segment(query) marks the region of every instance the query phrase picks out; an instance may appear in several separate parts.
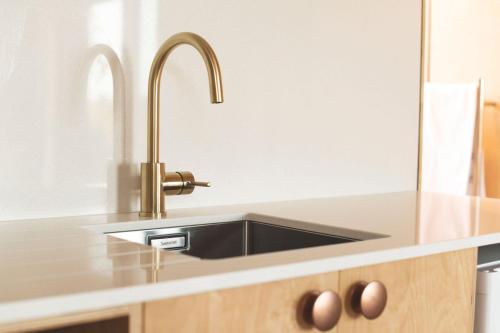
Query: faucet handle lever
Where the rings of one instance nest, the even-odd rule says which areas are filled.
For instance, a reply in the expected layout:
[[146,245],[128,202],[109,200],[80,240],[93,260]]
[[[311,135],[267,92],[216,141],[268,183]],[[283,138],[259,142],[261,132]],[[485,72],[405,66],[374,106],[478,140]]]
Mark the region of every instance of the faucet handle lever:
[[188,181],[189,185],[201,187],[211,187],[211,183],[209,182],[205,182],[195,181],[193,182],[189,182]]
[[162,184],[164,193],[167,195],[183,195],[192,193],[196,187],[211,187],[210,182],[200,182],[195,180],[194,176],[191,172],[187,171],[178,171],[174,172],[166,172],[164,176]]

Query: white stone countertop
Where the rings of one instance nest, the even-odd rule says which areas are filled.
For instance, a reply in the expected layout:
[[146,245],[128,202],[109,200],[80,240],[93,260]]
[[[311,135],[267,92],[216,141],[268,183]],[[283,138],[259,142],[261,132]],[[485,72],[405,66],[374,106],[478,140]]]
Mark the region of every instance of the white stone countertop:
[[[500,200],[413,192],[394,193],[226,206],[170,210],[167,219],[153,221],[140,219],[136,213],[86,216],[0,222],[0,324],[95,310],[127,304],[160,299],[328,272],[496,243],[500,243]],[[105,232],[113,232],[241,220],[255,219],[260,221],[286,223],[291,220],[314,224],[318,227],[333,227],[377,234],[386,237],[333,245],[215,260],[203,260],[182,254],[167,252],[106,235]]]

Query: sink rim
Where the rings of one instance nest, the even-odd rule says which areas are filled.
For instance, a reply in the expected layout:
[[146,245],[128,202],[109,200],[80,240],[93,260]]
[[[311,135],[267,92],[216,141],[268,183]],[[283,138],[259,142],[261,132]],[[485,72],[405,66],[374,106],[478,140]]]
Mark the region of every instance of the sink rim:
[[[176,219],[174,224],[174,219],[146,221],[140,225],[135,222],[122,223],[118,224],[119,228],[115,228],[116,224],[111,229],[101,230],[104,235],[139,244],[155,249],[148,241],[153,237],[167,235],[187,234],[189,239],[190,232],[188,228],[205,227],[213,226],[215,228],[225,224],[253,223],[277,228],[293,230],[304,233],[322,235],[345,240],[349,243],[385,238],[391,236],[370,232],[296,220],[260,214],[250,213],[245,214],[236,214],[224,215],[198,216],[195,218],[184,218]],[[235,256],[215,258],[202,257],[185,253],[186,248],[174,249],[157,249],[159,250],[182,255],[188,255],[200,260],[217,260],[232,259],[236,257],[245,257],[259,255],[268,255],[274,253],[274,251]],[[306,246],[298,248],[293,248],[285,249],[280,252],[303,250],[312,246]],[[319,244],[315,247],[341,245],[342,243],[337,244]],[[187,248],[189,252],[191,247],[189,241],[187,241]]]
[[[282,220],[280,224],[265,222],[261,220],[240,219],[225,222],[209,223],[175,227],[168,227],[107,233],[107,235],[128,241],[156,248],[151,243],[153,239],[174,240],[169,244],[170,248],[159,247],[158,249],[165,250],[172,253],[179,253],[203,260],[218,260],[267,254],[308,248],[325,246],[362,241],[362,239],[350,237],[360,235],[341,236],[336,234],[336,228],[329,228],[329,230],[319,230],[309,223],[305,229],[302,225],[297,226],[297,221]],[[272,228],[262,233],[260,238],[249,237],[248,231],[253,235],[255,228]],[[289,237],[270,240],[277,236],[275,232],[283,232],[283,236]],[[216,234],[222,242],[218,242],[213,238]],[[233,236],[238,236],[238,232],[241,239],[236,241]],[[194,244],[191,240],[191,236],[198,240]],[[311,244],[311,237],[318,237]],[[301,241],[297,242],[297,232]],[[331,240],[325,242],[325,238]],[[200,244],[206,244],[206,248]],[[295,233],[295,238],[291,233]]]
[[246,220],[295,229],[336,236],[355,240],[364,241],[390,237],[390,235],[361,230],[335,226],[300,220],[250,212],[248,213],[242,213],[222,214],[193,216],[170,218],[157,220],[147,219],[141,219],[125,222],[120,222],[98,225],[88,225],[83,228],[105,235],[109,235],[113,233],[118,233],[180,227],[185,227],[224,223]]

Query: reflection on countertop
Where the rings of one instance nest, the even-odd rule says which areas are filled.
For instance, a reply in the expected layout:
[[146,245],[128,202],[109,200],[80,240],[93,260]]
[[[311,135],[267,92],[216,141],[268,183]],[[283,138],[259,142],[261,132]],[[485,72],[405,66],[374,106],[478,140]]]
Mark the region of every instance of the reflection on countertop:
[[[136,213],[87,216],[0,222],[0,323],[38,318],[52,315],[138,302],[308,275],[397,260],[495,243],[500,243],[500,200],[413,192],[396,193],[213,207],[173,210],[165,220],[155,221],[140,219]],[[222,219],[243,219],[251,214],[257,214],[387,235],[387,237],[363,241],[219,260],[201,260],[190,256],[167,252],[105,235],[104,232],[147,229],[213,222]]]

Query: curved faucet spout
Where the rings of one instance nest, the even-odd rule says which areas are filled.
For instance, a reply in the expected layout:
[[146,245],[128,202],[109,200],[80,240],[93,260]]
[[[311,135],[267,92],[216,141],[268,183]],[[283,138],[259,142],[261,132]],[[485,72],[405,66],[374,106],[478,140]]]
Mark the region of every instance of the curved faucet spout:
[[208,73],[211,103],[223,103],[223,94],[221,74],[217,58],[209,44],[201,37],[193,33],[183,32],[174,35],[164,42],[156,54],[151,67],[148,88],[148,130],[147,163],[141,163],[141,204],[140,217],[160,218],[166,216],[165,203],[165,195],[179,195],[190,194],[198,186],[208,186],[208,183],[197,181],[192,173],[188,171],[165,172],[165,163],[159,163],[160,115],[160,84],[163,67],[170,53],[178,46],[184,44],[190,45],[199,51],[205,63]]
[[223,103],[223,91],[221,73],[217,58],[211,46],[200,36],[189,32],[183,32],[174,35],[164,42],[156,54],[153,61],[150,72],[148,90],[148,142],[147,161],[153,163],[159,163],[159,125],[160,115],[159,111],[160,101],[160,84],[163,67],[170,53],[178,46],[183,44],[187,44],[192,46],[199,51],[205,63],[208,73],[210,97],[212,103]]

